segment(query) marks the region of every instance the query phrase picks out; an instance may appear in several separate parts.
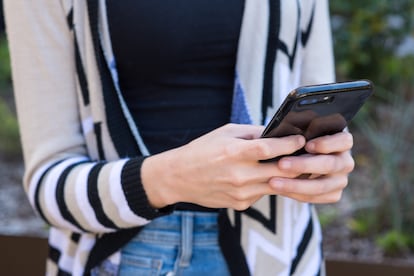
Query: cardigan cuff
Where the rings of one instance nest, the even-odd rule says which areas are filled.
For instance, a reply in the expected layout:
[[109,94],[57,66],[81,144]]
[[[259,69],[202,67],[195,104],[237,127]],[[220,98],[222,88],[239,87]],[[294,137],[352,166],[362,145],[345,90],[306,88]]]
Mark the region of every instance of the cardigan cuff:
[[145,156],[133,158],[126,162],[122,170],[121,177],[121,182],[123,190],[129,206],[134,213],[138,216],[142,217],[148,220],[151,220],[164,215],[167,215],[173,212],[175,208],[175,205],[171,205],[163,208],[157,209],[152,207],[149,202],[147,195],[142,184],[141,175],[141,169],[143,161],[148,157]]

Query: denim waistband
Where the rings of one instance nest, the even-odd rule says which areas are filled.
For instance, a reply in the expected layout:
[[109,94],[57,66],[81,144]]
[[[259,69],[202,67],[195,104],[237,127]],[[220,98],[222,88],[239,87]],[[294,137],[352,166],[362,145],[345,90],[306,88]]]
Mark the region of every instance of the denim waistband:
[[182,227],[182,223],[183,219],[190,218],[192,219],[193,229],[194,232],[203,231],[207,231],[211,230],[214,231],[218,229],[217,221],[218,217],[218,212],[206,212],[184,211],[174,211],[172,214],[155,219],[150,223],[144,227],[144,229],[161,230],[173,230],[179,231]]
[[205,212],[183,211],[174,211],[172,214],[155,219],[145,226],[143,228],[140,232],[133,240],[138,241],[143,241],[153,243],[160,243],[174,245],[182,243],[182,235],[192,236],[194,244],[201,244],[212,243],[217,244],[218,226],[217,221],[218,217],[218,212]]

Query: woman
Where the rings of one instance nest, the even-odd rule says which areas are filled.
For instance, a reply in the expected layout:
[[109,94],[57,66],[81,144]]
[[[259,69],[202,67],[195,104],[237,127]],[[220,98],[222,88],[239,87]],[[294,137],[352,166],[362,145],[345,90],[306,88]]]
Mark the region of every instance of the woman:
[[[291,89],[299,85],[333,82],[334,76],[327,1],[194,0],[144,1],[75,0],[47,1],[5,0],[5,8],[13,71],[14,86],[26,166],[24,185],[30,201],[39,214],[50,226],[50,251],[47,267],[48,274],[141,275],[249,275],[324,274],[320,229],[312,204],[338,201],[347,183],[347,175],[353,168],[353,160],[349,152],[352,146],[352,135],[345,132],[305,142],[302,136],[259,139],[264,123]],[[261,163],[257,161],[294,152],[304,146],[309,154],[296,157],[286,157],[275,163]],[[310,178],[298,177],[310,173]]]

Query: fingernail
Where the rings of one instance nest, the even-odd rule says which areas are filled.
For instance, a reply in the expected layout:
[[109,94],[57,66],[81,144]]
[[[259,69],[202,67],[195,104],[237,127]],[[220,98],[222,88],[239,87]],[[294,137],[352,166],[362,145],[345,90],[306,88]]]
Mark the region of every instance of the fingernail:
[[315,147],[315,143],[313,142],[309,142],[307,145],[307,149],[310,151],[314,151],[316,146]]
[[280,167],[283,169],[289,169],[293,166],[292,165],[291,161],[287,160],[281,160],[279,163]]
[[270,183],[273,188],[278,190],[282,189],[284,185],[283,181],[279,180],[272,180],[274,181],[270,181],[272,182]]

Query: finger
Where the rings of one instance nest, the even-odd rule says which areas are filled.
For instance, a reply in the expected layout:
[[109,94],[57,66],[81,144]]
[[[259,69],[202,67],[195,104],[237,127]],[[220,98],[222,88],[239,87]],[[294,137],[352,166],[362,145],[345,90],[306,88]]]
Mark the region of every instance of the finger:
[[351,172],[354,168],[355,164],[354,160],[349,152],[345,152],[338,154],[330,154],[310,155],[306,155],[291,157],[285,157],[278,161],[278,165],[280,169],[292,172],[311,174],[323,175],[343,173],[347,174]]
[[252,140],[248,142],[243,150],[243,156],[250,160],[264,160],[273,158],[278,156],[290,154],[302,148],[305,144],[305,140],[303,136],[297,135],[290,136],[279,138],[265,138]]
[[299,194],[286,194],[282,196],[284,196],[296,200],[300,202],[316,204],[325,204],[334,203],[338,202],[342,198],[343,190],[338,190],[340,191],[334,191],[334,192],[316,196],[312,196],[312,197]]
[[279,169],[276,162],[261,163],[256,161],[252,163],[246,163],[245,166],[233,171],[227,171],[226,178],[223,182],[228,183],[233,183],[233,185],[238,187],[243,186],[250,185],[256,183],[267,183],[270,179],[274,177],[293,178],[298,177],[299,173],[295,172],[285,171]]
[[246,185],[242,187],[238,187],[231,190],[230,190],[228,194],[233,200],[241,202],[246,201],[252,202],[256,200],[257,200],[257,198],[262,196],[271,194],[275,194],[275,192],[271,186],[266,182],[267,183],[257,183],[249,185]]
[[317,153],[324,154],[347,151],[351,149],[353,145],[353,135],[348,132],[340,132],[336,134],[324,136],[310,140],[305,147],[306,151],[310,153]]
[[339,197],[342,193],[343,189],[347,186],[348,182],[348,177],[345,175],[336,175],[334,176],[324,177],[320,177],[316,179],[293,179],[275,178],[270,180],[269,183],[274,190],[277,194],[294,198],[301,201],[312,202],[322,202],[326,200],[332,200]]
[[214,196],[211,202],[211,205],[217,207],[217,206],[239,210],[244,210],[248,208],[258,200],[265,195],[275,194],[271,186],[266,183],[255,183],[255,184],[243,186],[244,187],[235,187],[232,189],[217,193],[217,196]]

